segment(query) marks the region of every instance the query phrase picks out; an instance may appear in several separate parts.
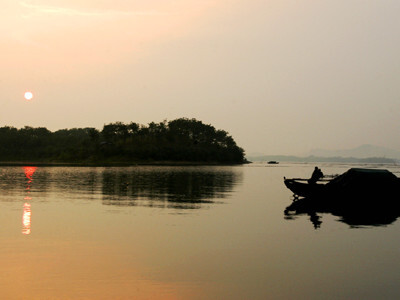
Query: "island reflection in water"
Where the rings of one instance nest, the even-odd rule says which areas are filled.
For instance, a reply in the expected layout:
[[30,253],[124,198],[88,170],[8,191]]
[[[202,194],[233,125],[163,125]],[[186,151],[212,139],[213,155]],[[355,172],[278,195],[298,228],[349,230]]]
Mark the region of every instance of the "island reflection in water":
[[[22,213],[22,234],[31,235],[32,204],[36,199],[32,195],[32,189],[39,198],[46,199],[46,191],[58,193],[60,200],[64,196],[68,198],[74,198],[79,193],[79,198],[90,199],[99,199],[103,205],[128,206],[135,206],[178,209],[199,209],[206,205],[212,204],[228,195],[237,183],[241,181],[241,173],[227,168],[209,167],[205,168],[199,167],[161,167],[89,168],[56,168],[29,166],[22,167],[25,177],[20,172],[21,168],[11,168],[1,174],[1,188],[4,195],[17,195],[24,190],[21,196],[24,201]],[[20,196],[15,196],[15,201]]]
[[102,174],[102,184],[103,204],[109,205],[132,206],[136,205],[153,207],[183,209],[196,209],[207,203],[212,203],[219,199],[223,198],[230,192],[240,179],[240,174],[230,171],[210,171],[209,169],[189,168],[181,168],[173,169],[168,168],[164,169],[132,170],[117,169],[105,170]]
[[[3,173],[1,177],[3,194],[11,195],[20,193],[22,183],[25,186],[24,198],[27,209],[32,200],[32,190],[43,198],[48,191],[58,194],[62,197],[72,198],[79,194],[79,198],[96,199],[101,199],[102,204],[106,205],[129,206],[139,206],[182,209],[193,209],[200,208],[205,204],[210,204],[220,200],[233,191],[234,186],[242,181],[242,173],[228,167],[223,168],[215,167],[119,167],[97,168],[83,167],[69,168],[35,167],[27,166],[23,168],[25,175],[24,179],[17,174],[16,168],[10,168],[9,172]],[[33,187],[33,176],[35,179]]]

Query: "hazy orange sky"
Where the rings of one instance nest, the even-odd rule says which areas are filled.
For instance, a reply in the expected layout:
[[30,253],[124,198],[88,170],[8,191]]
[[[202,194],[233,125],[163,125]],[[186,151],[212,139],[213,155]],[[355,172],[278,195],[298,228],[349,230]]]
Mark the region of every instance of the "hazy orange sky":
[[[0,126],[44,126],[51,130],[76,127],[94,127],[101,129],[104,124],[117,121],[145,124],[182,117],[195,118],[229,132],[246,153],[259,152],[267,154],[303,154],[314,148],[339,149],[356,147],[362,144],[373,144],[400,150],[400,17],[400,0],[303,0],[221,0],[217,1],[167,0],[128,1],[76,0],[29,1],[1,0],[0,8]],[[28,102],[22,97],[27,90],[33,91],[34,99]]]

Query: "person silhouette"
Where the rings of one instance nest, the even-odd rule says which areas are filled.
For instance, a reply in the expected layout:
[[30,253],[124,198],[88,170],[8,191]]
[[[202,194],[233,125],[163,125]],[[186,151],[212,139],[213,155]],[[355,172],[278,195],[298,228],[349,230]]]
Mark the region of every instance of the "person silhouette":
[[316,184],[316,182],[324,176],[321,170],[322,169],[320,169],[316,166],[312,174],[310,179],[308,181],[309,184]]

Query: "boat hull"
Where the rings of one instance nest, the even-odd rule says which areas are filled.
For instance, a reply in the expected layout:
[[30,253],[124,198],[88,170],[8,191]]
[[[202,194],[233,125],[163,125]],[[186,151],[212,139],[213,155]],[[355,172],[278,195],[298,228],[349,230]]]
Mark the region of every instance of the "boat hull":
[[306,182],[301,182],[295,179],[286,179],[285,178],[284,183],[288,189],[292,191],[296,196],[305,197],[310,197],[322,195],[325,191],[326,189],[325,184],[310,184]]

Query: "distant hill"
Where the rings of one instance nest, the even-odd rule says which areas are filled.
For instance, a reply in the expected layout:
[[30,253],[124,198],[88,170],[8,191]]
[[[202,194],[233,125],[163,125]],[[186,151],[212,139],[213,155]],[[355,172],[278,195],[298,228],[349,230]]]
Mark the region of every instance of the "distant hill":
[[315,149],[309,152],[309,156],[324,157],[349,157],[360,158],[364,159],[365,158],[378,157],[395,159],[400,160],[400,151],[382,147],[371,145],[366,144],[352,149],[342,150],[335,150]]
[[301,157],[297,156],[271,155],[267,155],[253,154],[246,157],[249,161],[270,161],[303,162],[328,162],[351,163],[396,163],[400,161],[400,151],[382,147],[367,144],[352,149],[342,150],[335,150],[315,149],[311,151],[306,155]]

